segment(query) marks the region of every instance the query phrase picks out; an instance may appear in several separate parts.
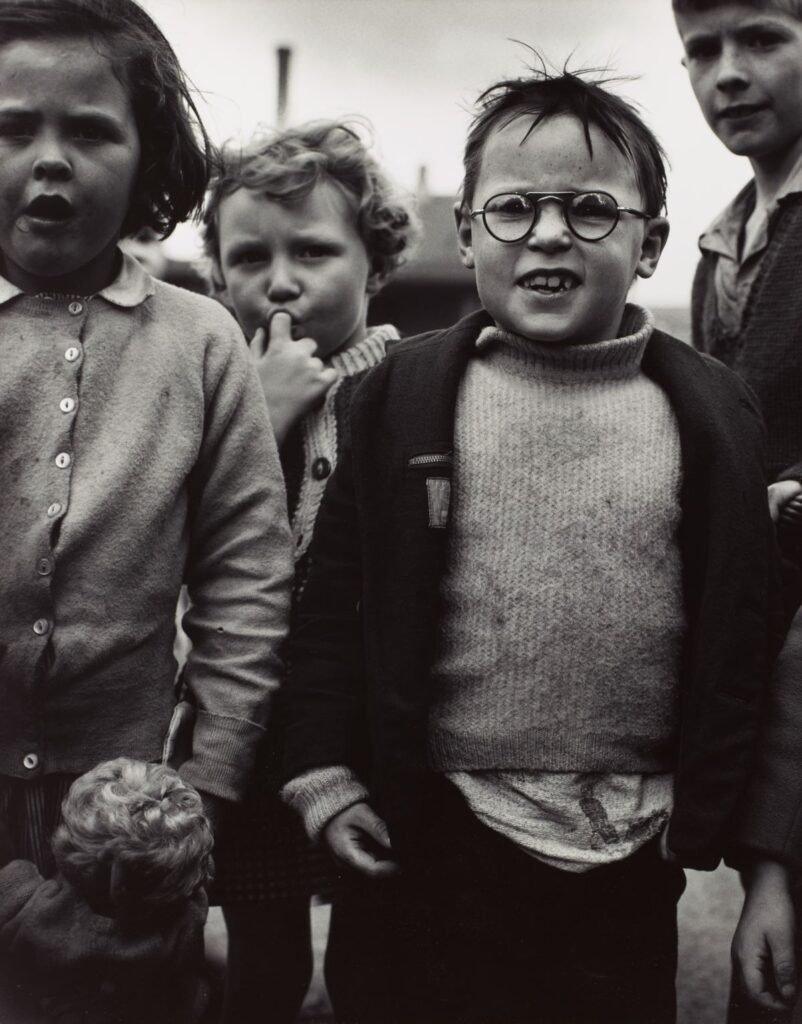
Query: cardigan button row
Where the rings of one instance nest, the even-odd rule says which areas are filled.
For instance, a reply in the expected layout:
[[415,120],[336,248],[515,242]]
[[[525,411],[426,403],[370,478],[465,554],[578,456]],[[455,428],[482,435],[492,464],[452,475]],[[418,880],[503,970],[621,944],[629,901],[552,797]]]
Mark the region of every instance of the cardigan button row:
[[39,757],[34,753],[28,753],[22,758],[22,763],[25,768],[30,771],[38,767],[39,763]]

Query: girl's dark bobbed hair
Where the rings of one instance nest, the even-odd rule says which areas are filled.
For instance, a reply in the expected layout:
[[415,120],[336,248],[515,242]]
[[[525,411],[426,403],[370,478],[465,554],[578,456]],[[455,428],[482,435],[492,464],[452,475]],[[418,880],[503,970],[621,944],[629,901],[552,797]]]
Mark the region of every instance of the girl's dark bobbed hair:
[[149,227],[160,237],[167,237],[177,224],[192,216],[201,205],[209,177],[213,150],[193,100],[189,83],[169,42],[150,16],[133,0],[0,0],[0,47],[19,40],[64,39],[87,39],[108,61],[130,98],[139,136],[141,150],[140,167],[134,184],[129,209],[122,226],[123,237]]

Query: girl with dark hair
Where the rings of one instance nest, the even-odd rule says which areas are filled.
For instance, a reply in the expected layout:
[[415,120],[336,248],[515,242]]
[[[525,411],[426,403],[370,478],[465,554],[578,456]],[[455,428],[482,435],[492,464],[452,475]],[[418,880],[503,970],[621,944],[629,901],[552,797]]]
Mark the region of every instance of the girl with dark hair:
[[292,566],[282,477],[259,383],[239,328],[218,303],[154,280],[117,246],[120,239],[148,227],[163,237],[197,208],[208,182],[210,148],[177,58],[158,27],[134,0],[0,0],[0,418],[4,457],[0,466],[0,704],[0,819],[5,819],[14,856],[33,861],[46,877],[54,871],[48,840],[60,817],[60,804],[72,780],[98,762],[122,755],[146,761],[159,760],[175,714],[174,610],[183,580],[193,602],[183,621],[193,645],[181,682],[196,708],[189,755],[180,771],[199,791],[214,826],[224,805],[241,797],[279,673],[278,647],[285,631]]

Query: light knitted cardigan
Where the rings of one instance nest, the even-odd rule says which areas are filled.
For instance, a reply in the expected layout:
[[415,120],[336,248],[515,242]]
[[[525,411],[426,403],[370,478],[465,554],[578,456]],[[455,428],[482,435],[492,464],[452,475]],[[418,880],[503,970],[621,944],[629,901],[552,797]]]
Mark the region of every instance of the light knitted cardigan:
[[193,603],[183,622],[193,646],[183,674],[197,711],[191,755],[182,772],[198,789],[229,800],[242,795],[280,671],[278,648],[286,632],[292,566],[283,482],[263,396],[242,335],[231,315],[213,301],[151,279],[133,259],[125,256],[117,281],[92,298],[27,295],[0,279],[0,405],[3,457],[0,463],[0,704],[0,774],[27,779],[54,772],[77,774],[114,755],[158,760],[175,702],[174,613],[184,577]]

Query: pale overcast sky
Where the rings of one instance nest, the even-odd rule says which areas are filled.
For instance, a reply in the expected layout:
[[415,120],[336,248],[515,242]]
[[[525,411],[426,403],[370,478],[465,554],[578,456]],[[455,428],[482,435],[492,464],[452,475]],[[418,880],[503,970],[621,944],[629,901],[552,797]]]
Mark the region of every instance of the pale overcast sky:
[[[656,305],[683,305],[687,300],[697,253],[696,238],[717,211],[750,176],[747,162],[730,156],[706,128],[689,88],[668,0],[143,0],[144,5],[159,22],[203,97],[200,110],[215,141],[250,134],[259,124],[270,125],[276,120],[277,46],[292,47],[288,118],[293,121],[362,114],[374,127],[377,153],[400,185],[414,191],[420,165],[427,166],[430,191],[454,195],[461,179],[461,151],[472,102],[483,88],[498,78],[522,73],[528,52],[514,39],[535,47],[556,65],[613,67],[620,75],[637,76],[617,88],[640,104],[645,117],[664,144],[671,161],[669,204],[672,235],[656,277],[639,287],[639,300]],[[185,231],[172,243],[177,254],[192,251]]]

